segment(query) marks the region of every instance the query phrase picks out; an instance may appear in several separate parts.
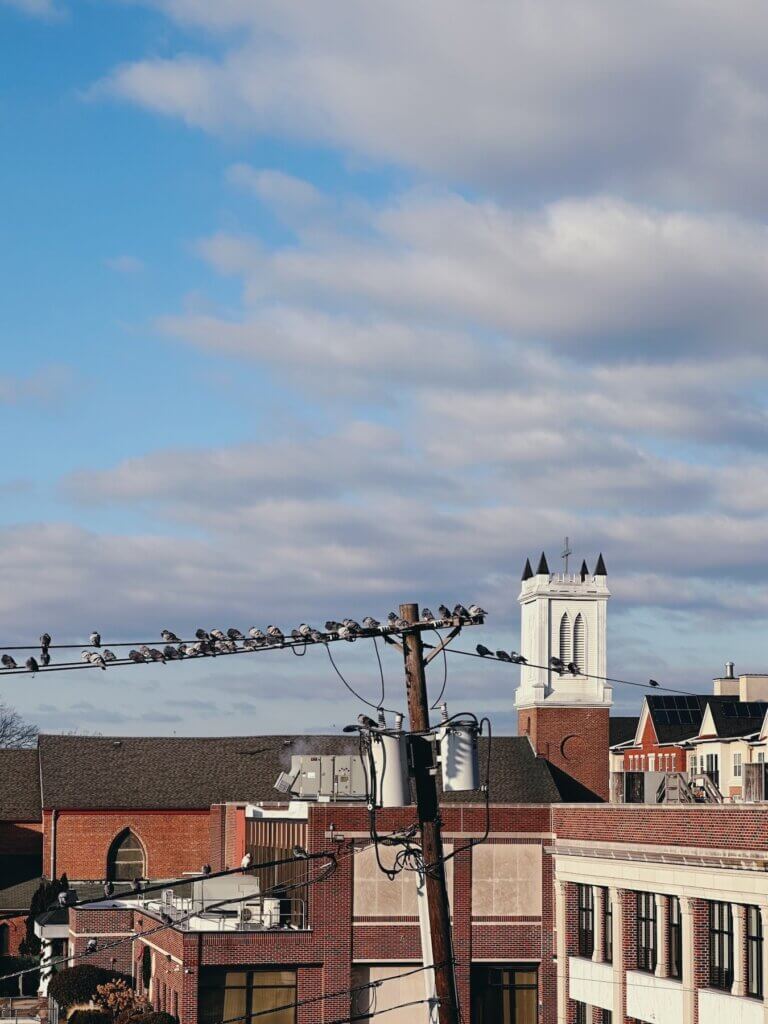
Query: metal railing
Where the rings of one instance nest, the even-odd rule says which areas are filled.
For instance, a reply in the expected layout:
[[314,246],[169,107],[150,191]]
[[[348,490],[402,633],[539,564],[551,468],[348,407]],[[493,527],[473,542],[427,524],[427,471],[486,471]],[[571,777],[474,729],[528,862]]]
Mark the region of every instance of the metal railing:
[[206,900],[178,897],[172,901],[168,899],[154,899],[142,900],[140,904],[142,908],[153,915],[167,917],[174,928],[184,931],[255,931],[278,930],[304,930],[308,927],[306,900],[297,898],[260,897],[256,896],[244,903],[234,903],[230,906],[219,906],[221,900]]

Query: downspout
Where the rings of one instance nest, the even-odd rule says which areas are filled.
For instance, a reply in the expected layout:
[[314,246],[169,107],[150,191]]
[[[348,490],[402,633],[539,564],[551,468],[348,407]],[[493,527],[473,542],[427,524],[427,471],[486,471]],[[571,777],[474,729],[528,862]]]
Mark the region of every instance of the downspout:
[[58,812],[55,808],[51,812],[51,832],[50,855],[50,880],[53,881],[56,879],[55,867],[56,863],[56,828]]

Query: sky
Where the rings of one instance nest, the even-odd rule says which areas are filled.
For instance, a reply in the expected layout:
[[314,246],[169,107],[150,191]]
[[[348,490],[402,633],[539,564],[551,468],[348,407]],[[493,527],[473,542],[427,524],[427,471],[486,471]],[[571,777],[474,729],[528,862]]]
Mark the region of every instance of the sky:
[[[518,647],[520,569],[544,548],[554,569],[567,534],[577,563],[605,554],[610,590],[608,655],[610,674],[705,691],[728,659],[742,672],[768,670],[763,645],[768,598],[768,344],[768,119],[767,6],[754,0],[585,1],[297,0],[0,0],[0,223],[2,500],[0,504],[0,644],[25,642],[48,630],[58,642],[83,643],[94,628],[108,640],[159,640],[159,631],[308,622],[385,614],[400,602],[483,604],[489,619],[459,643]],[[225,734],[338,729],[360,711],[320,649],[298,660],[287,652],[199,663],[0,679],[0,697],[43,729],[126,734]],[[499,731],[513,731],[516,670],[452,657],[445,689],[451,709],[491,713]],[[369,644],[338,652],[343,675],[375,701],[380,675]],[[383,657],[387,704],[404,704],[400,655]],[[636,712],[642,690],[616,687],[617,711]],[[430,688],[442,685],[443,663],[430,667]]]

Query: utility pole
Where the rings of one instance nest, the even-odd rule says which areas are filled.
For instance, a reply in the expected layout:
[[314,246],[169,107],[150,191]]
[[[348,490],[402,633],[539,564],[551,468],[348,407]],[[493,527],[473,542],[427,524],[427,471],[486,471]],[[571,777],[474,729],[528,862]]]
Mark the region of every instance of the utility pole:
[[[421,834],[422,854],[426,869],[426,890],[433,963],[437,965],[434,972],[439,1024],[459,1024],[458,1004],[455,981],[450,915],[444,864],[438,797],[431,742],[424,735],[412,737],[413,743],[417,810]],[[427,733],[430,728],[422,637],[420,630],[404,631],[402,638],[411,733]],[[399,616],[410,624],[419,622],[418,604],[402,604]]]

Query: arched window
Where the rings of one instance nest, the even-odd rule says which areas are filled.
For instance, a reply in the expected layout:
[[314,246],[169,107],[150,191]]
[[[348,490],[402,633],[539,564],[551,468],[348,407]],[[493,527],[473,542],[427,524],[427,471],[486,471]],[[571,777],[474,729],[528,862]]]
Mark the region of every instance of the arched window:
[[583,674],[586,670],[586,647],[585,624],[582,614],[578,613],[574,622],[573,635],[573,661]]
[[567,612],[562,615],[560,626],[560,650],[559,657],[566,665],[572,661],[571,636],[570,621]]
[[131,881],[136,878],[145,876],[146,866],[144,849],[138,837],[129,829],[125,829],[114,840],[109,850],[107,861],[107,879],[115,881]]

